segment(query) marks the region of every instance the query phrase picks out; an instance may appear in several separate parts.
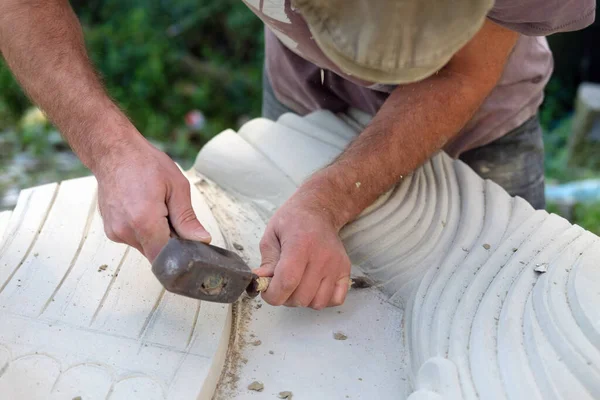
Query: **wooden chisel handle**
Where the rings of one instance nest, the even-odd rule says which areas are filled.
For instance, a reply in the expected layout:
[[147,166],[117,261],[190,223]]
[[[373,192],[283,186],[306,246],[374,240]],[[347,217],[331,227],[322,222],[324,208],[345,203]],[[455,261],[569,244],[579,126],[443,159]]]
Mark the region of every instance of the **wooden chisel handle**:
[[[272,278],[268,277],[257,277],[252,280],[246,291],[250,297],[256,297],[258,294],[267,290],[271,282]],[[355,279],[349,279],[348,284],[349,289],[353,287],[360,288],[370,287],[372,284],[362,277],[359,277]]]
[[261,277],[255,276],[257,277],[253,278],[246,290],[246,293],[252,298],[258,296],[258,294],[267,290],[272,278],[268,277]]

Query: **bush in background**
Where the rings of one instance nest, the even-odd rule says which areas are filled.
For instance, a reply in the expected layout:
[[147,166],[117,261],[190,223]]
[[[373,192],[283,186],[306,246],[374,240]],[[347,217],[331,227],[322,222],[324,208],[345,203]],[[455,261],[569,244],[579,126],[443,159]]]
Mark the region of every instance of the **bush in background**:
[[[181,160],[191,160],[203,144],[215,134],[229,127],[237,127],[241,120],[259,115],[261,99],[261,80],[263,57],[262,23],[240,0],[173,0],[169,1],[117,0],[70,1],[82,22],[89,54],[104,80],[108,91],[146,137],[160,143],[171,156]],[[17,122],[30,104],[4,64],[0,64],[0,131],[17,126]],[[193,130],[185,126],[184,117],[191,110],[199,110],[205,116],[206,124],[199,130]]]

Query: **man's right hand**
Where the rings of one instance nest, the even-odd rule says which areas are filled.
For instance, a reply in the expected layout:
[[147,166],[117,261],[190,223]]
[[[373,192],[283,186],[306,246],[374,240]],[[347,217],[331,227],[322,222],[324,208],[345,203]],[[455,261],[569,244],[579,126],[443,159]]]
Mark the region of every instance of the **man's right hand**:
[[152,262],[170,237],[170,222],[176,234],[183,238],[209,243],[212,238],[197,219],[191,205],[190,184],[176,165],[166,154],[158,150],[143,138],[137,136],[135,143],[121,144],[100,160],[94,172],[98,180],[98,202],[103,219],[105,232],[111,240],[127,244],[136,248]]
[[0,0],[0,52],[32,100],[39,105],[58,128],[84,164],[94,172],[99,184],[99,204],[107,235],[112,240],[128,244],[140,250],[149,260],[153,260],[170,236],[169,221],[177,235],[184,238],[208,242],[211,238],[196,218],[191,205],[189,183],[172,160],[145,140],[121,111],[107,95],[86,54],[82,29],[76,16],[67,0]]

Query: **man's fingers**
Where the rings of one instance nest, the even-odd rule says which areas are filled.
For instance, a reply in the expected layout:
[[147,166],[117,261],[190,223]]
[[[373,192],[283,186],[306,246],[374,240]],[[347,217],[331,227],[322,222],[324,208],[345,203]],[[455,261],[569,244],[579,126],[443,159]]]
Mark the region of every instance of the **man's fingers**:
[[[308,265],[305,272],[302,277],[301,282],[290,297],[285,303],[286,306],[295,307],[308,307],[313,301],[322,282],[323,278],[320,270],[316,268],[312,268]],[[326,306],[328,303],[328,298],[325,304]]]
[[346,276],[339,279],[335,284],[334,290],[329,303],[328,306],[332,307],[341,305],[344,303],[349,287],[350,277]]
[[106,235],[111,241],[128,245],[137,249],[140,253],[144,254],[143,249],[137,238],[135,231],[126,214],[122,213],[112,213],[102,207],[102,203],[100,203],[100,209],[104,227],[104,231]]
[[169,214],[169,219],[177,234],[181,237],[186,239],[210,243],[211,239],[211,235],[206,230],[198,220],[191,204],[190,188],[189,183],[183,176],[182,179],[173,190],[170,197],[167,201],[167,205]]
[[280,257],[281,248],[278,239],[272,230],[267,230],[264,235],[259,245],[259,249],[261,254],[261,263],[260,267],[253,270],[256,275],[263,277],[272,277],[276,266]]
[[299,257],[296,251],[294,257],[284,247],[276,267],[275,273],[267,291],[263,293],[263,299],[268,303],[275,306],[283,305],[287,301],[297,288],[300,283],[305,270],[307,262],[306,255],[301,252]]
[[323,279],[320,284],[315,296],[309,306],[315,310],[319,310],[323,309],[329,305],[332,297],[335,286],[333,282],[327,279]]
[[130,246],[135,248],[143,254],[143,250],[140,244],[137,240],[136,236],[132,228],[128,224],[124,223],[120,223],[114,227],[113,227],[108,221],[104,223],[104,229],[105,233],[109,240],[118,243],[122,243]]
[[147,224],[142,227],[138,227],[136,232],[137,238],[143,250],[143,253],[150,262],[153,262],[157,255],[168,242],[170,235],[170,230],[166,216],[154,221],[150,220]]

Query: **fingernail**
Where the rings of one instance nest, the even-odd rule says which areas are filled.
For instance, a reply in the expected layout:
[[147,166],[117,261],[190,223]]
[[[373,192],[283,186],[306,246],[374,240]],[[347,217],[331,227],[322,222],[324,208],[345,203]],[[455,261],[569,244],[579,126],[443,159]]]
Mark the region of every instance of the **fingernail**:
[[206,230],[202,229],[198,229],[195,233],[196,238],[201,241],[206,242],[210,242],[212,238],[211,236]]

